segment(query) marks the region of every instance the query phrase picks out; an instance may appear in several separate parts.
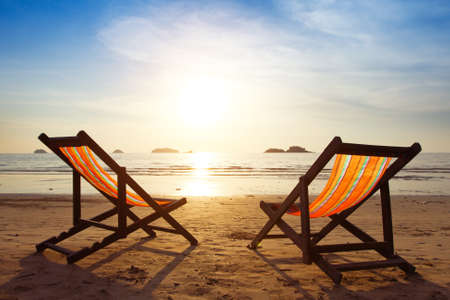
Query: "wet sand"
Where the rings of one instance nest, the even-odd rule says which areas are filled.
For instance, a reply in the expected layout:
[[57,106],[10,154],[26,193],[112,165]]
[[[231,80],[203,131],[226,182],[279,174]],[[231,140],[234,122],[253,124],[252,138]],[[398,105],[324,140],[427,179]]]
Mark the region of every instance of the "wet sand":
[[[393,196],[393,220],[396,251],[416,267],[418,273],[407,276],[398,268],[345,272],[341,285],[336,285],[315,265],[301,264],[301,252],[287,239],[265,240],[256,252],[245,247],[268,219],[259,208],[259,200],[282,201],[284,196],[264,196],[254,195],[227,197],[188,197],[188,203],[171,214],[200,241],[198,246],[192,246],[181,236],[160,232],[156,238],[148,239],[142,229],[72,265],[66,265],[64,256],[51,250],[46,250],[40,254],[35,254],[35,244],[68,229],[72,225],[71,196],[2,194],[0,198],[0,299],[254,299],[450,299],[450,196]],[[382,237],[379,199],[374,197],[349,218],[374,237]],[[74,249],[89,246],[109,233],[99,229],[89,229],[65,242],[64,246]],[[83,216],[90,217],[110,207],[107,201],[98,196],[83,197]],[[330,254],[326,257],[331,261],[362,261],[380,257],[372,251]],[[341,243],[356,241],[340,228],[322,243]],[[285,216],[285,221],[299,229],[299,217]],[[313,220],[312,227],[318,229],[325,223],[325,219]],[[150,208],[136,208],[138,214],[146,213]]]

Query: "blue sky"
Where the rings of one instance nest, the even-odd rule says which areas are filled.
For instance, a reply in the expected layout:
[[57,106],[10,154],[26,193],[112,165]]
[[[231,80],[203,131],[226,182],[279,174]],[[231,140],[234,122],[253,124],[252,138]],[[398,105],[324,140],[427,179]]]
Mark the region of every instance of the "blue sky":
[[260,152],[269,147],[286,148],[291,145],[300,145],[318,152],[334,136],[338,135],[348,142],[406,145],[419,141],[428,152],[450,151],[450,5],[448,1],[298,1],[290,0],[256,1],[0,1],[0,152],[30,152],[41,146],[36,137],[42,132],[52,135],[71,135],[83,128],[108,149],[120,148],[128,152],[147,152],[156,147],[172,147],[180,150]]

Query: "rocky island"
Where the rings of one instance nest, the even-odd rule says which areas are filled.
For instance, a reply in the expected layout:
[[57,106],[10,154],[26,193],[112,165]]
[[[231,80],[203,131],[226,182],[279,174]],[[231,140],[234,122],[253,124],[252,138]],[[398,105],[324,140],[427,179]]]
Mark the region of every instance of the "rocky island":
[[37,149],[32,153],[39,154],[43,154],[48,153],[43,149]]
[[299,146],[290,146],[288,150],[286,150],[286,152],[295,153],[310,153],[310,151],[308,151],[304,148]]
[[117,149],[112,152],[115,154],[120,153],[124,153],[122,150],[118,149]]
[[284,153],[285,151],[283,149],[275,148],[271,148],[267,149],[264,153]]
[[168,148],[157,148],[152,150],[152,153],[179,153],[179,151],[174,149]]
[[282,149],[276,148],[270,148],[264,151],[264,153],[311,153],[311,152],[306,150],[304,147],[296,146],[290,146],[286,151]]

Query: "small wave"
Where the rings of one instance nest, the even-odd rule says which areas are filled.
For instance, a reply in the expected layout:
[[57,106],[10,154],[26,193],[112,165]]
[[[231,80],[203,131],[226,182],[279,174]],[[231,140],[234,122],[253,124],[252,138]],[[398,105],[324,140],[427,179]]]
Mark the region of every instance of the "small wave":
[[194,168],[188,165],[173,165],[168,168],[167,169],[183,170],[190,170]]
[[450,168],[410,168],[402,170],[402,172],[406,172],[421,173],[450,173]]
[[68,168],[64,169],[4,169],[0,171],[0,175],[2,173],[40,173],[38,174],[45,173],[67,173],[72,172],[72,170]]
[[411,180],[421,180],[419,181],[425,180],[429,180],[444,179],[448,179],[448,178],[441,176],[427,176],[409,175],[404,176],[398,175],[393,178],[394,179]]
[[62,181],[66,181],[66,179],[62,178],[57,178],[55,179],[40,179],[40,181],[47,182],[51,182]]
[[[244,167],[237,165],[233,165],[231,166],[225,167],[224,169],[240,170],[253,170],[253,168],[249,167]],[[214,168],[217,169],[222,169],[220,168]]]
[[224,168],[218,167],[212,167],[210,168],[206,168],[206,170],[215,171],[227,170],[228,171],[249,171],[254,170],[254,168],[246,167],[222,167]]

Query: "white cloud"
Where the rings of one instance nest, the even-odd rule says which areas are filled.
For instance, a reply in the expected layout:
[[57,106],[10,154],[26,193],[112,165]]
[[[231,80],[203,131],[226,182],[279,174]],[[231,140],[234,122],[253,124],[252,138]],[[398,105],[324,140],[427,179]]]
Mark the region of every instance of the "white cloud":
[[309,28],[321,31],[336,36],[351,38],[363,42],[369,42],[372,40],[371,31],[373,24],[365,13],[355,14],[355,9],[359,9],[359,5],[368,6],[368,3],[361,3],[358,5],[349,6],[347,1],[322,0],[318,1],[302,1],[288,0],[279,2],[280,7],[286,11],[291,18],[308,26]]
[[[203,7],[179,2],[151,6],[147,14],[136,16],[124,16],[113,21],[99,32],[98,36],[108,49],[129,60],[135,62],[141,76],[151,69],[151,80],[163,76],[174,83],[188,77],[209,75],[224,78],[243,95],[257,94],[256,90],[261,89],[259,102],[281,92],[286,97],[277,100],[276,105],[289,105],[299,101],[308,102],[333,102],[339,99],[350,99],[352,105],[402,111],[448,110],[448,105],[442,99],[448,90],[448,71],[450,67],[450,58],[441,55],[448,54],[448,49],[425,36],[414,28],[415,40],[409,41],[412,31],[402,31],[392,26],[403,22],[420,7],[404,9],[404,5],[389,1],[378,2],[370,1],[351,2],[326,0],[318,1],[301,1],[287,0],[278,2],[278,7],[289,17],[281,22],[276,22],[264,15],[257,15],[236,5],[210,4]],[[430,94],[427,82],[431,79],[441,88],[436,92]],[[417,95],[431,95],[426,104]],[[299,99],[299,93],[309,98]],[[441,53],[440,57],[433,56],[432,53]]]

